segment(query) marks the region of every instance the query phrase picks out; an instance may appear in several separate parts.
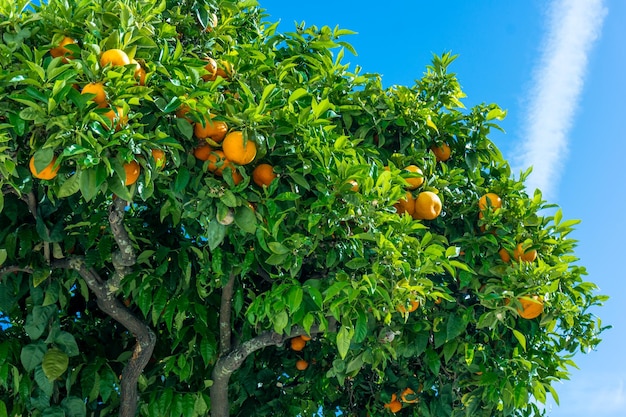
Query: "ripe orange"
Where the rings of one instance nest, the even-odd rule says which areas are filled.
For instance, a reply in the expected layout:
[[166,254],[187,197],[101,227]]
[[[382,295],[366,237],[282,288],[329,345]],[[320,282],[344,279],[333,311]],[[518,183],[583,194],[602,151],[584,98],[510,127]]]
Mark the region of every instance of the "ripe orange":
[[400,396],[400,400],[405,403],[417,403],[419,400],[416,395],[414,391],[410,388],[406,388],[401,394]]
[[506,263],[510,262],[511,258],[510,254],[509,253],[506,249],[502,248],[498,251],[500,257],[502,261]]
[[233,131],[226,135],[222,145],[222,148],[226,158],[235,163],[241,165],[245,165],[253,161],[257,153],[256,144],[250,140],[244,143],[243,133],[240,131]]
[[164,167],[166,163],[166,157],[164,151],[156,148],[151,150],[152,157],[153,157],[156,163],[156,167],[159,169]]
[[213,150],[209,147],[210,150],[206,159],[209,163],[207,169],[212,172],[218,175],[221,175],[224,168],[226,168],[227,160],[224,154],[221,150]]
[[394,414],[398,412],[402,409],[402,404],[398,400],[396,394],[394,394],[396,393],[392,394],[391,401],[388,403],[384,404],[384,408],[388,408]]
[[[405,178],[405,179],[409,184],[409,186],[405,187],[411,190],[412,190],[416,189],[421,186],[424,182],[424,177],[422,176],[421,177],[417,177]],[[406,167],[405,166],[404,170],[412,173],[416,173],[420,175],[423,175],[423,174],[422,170],[418,167],[414,165],[410,165]]]
[[189,105],[183,104],[176,110],[176,116],[180,118],[184,118],[185,119],[191,123],[193,123],[191,119],[187,117],[186,118],[186,114],[192,109],[188,106]]
[[202,161],[207,161],[214,149],[207,144],[202,144],[200,145],[194,149],[193,153],[196,158]]
[[405,305],[401,304],[396,307],[397,311],[398,311],[403,314],[407,313],[408,312],[414,312],[419,306],[419,301],[415,300],[410,300],[409,305],[408,309]]
[[351,186],[350,190],[354,192],[358,192],[359,190],[359,185],[357,181],[355,180],[349,180],[347,182],[352,185]]
[[98,105],[98,107],[102,108],[107,106],[107,98],[103,83],[97,82],[91,82],[83,87],[81,94],[96,94],[91,100]]
[[54,165],[57,159],[55,155],[51,161],[43,170],[39,171],[36,170],[34,156],[32,156],[29,163],[29,167],[33,177],[40,179],[46,180],[50,180],[56,177],[60,166],[54,167]]
[[64,57],[62,61],[67,63],[67,59],[74,59],[74,57],[69,49],[65,48],[66,45],[76,44],[76,41],[70,37],[65,36],[59,44],[59,45],[55,47],[50,49],[50,55],[54,58],[60,57]]
[[111,49],[106,51],[102,52],[100,59],[100,66],[103,67],[110,64],[112,66],[120,66],[129,65],[131,62],[128,56],[123,50],[119,49]]
[[273,166],[265,163],[257,166],[252,172],[252,176],[254,183],[260,187],[269,187],[273,180],[277,178],[277,175],[273,171]]
[[522,306],[522,310],[517,310],[521,318],[528,319],[533,319],[539,316],[543,311],[543,301],[541,297],[536,295],[531,297],[527,296],[520,297],[519,300]]
[[136,67],[134,73],[134,77],[139,80],[138,81],[141,86],[145,85],[146,73],[146,72],[138,62],[134,59],[130,59],[130,63],[136,65]]
[[451,154],[451,149],[448,144],[444,143],[439,146],[435,145],[431,147],[431,150],[434,154],[438,162],[442,161],[446,161],[450,158]]
[[201,76],[203,77],[200,77],[205,81],[214,81],[217,77],[217,72],[218,68],[217,63],[213,58],[207,58],[204,60],[208,63],[204,66],[204,69],[209,73]]
[[524,249],[522,243],[519,243],[515,249],[513,253],[513,259],[517,260],[518,261],[532,262],[536,260],[537,256],[537,251],[533,249],[533,250],[524,251]]
[[290,340],[290,346],[292,350],[297,351],[302,351],[306,344],[306,340],[305,342],[300,336],[296,337],[295,337]]
[[139,163],[134,160],[130,162],[123,165],[126,176],[125,183],[126,187],[127,186],[134,184],[137,180],[139,176],[140,172],[140,167]]
[[487,193],[480,198],[478,204],[481,212],[491,206],[494,210],[502,207],[502,200],[497,194],[493,193]]
[[438,195],[430,191],[420,192],[415,201],[415,209],[413,214],[413,218],[419,220],[432,220],[436,218],[440,215],[442,208],[442,203]]
[[415,200],[411,192],[407,191],[405,197],[399,200],[394,206],[396,209],[398,214],[401,215],[405,212],[412,216],[415,210]]
[[296,368],[301,371],[303,371],[307,369],[309,364],[306,360],[301,359],[296,362]]
[[[108,118],[111,122],[112,126],[114,126],[116,131],[118,131],[128,123],[128,117],[124,113],[124,108],[117,106],[116,111],[111,109],[103,115]],[[107,129],[111,128],[107,125],[104,126]]]
[[205,117],[204,119],[205,123],[196,122],[194,125],[194,135],[199,139],[205,139],[209,138],[218,143],[222,142],[226,135],[228,131],[228,126],[225,122],[221,121],[217,121],[213,122],[209,118]]

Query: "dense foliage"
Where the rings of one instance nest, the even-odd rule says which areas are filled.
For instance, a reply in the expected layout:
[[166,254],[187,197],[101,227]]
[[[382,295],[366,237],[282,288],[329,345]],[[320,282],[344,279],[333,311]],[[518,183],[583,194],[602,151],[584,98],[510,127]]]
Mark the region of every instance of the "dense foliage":
[[[529,196],[523,185],[487,136],[506,113],[494,104],[464,108],[461,86],[448,68],[455,56],[437,56],[414,86],[383,88],[380,77],[342,63],[349,30],[300,26],[281,34],[253,0],[51,0],[45,6],[25,9],[26,0],[0,0],[0,393],[0,416],[251,416],[345,415],[354,416],[536,416],[554,383],[567,378],[574,352],[596,347],[601,326],[588,309],[602,302],[573,253],[575,242],[568,235],[577,221],[563,221],[561,211],[543,201],[539,190]],[[245,159],[240,146],[257,148],[249,164]],[[272,166],[263,174],[252,174],[261,163]],[[102,53],[119,48],[107,62]]]

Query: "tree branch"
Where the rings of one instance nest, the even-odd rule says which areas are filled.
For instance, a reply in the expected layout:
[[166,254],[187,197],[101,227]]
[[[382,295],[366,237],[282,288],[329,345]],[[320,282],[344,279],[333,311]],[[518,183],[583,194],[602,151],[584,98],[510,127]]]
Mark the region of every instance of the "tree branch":
[[55,261],[53,267],[75,270],[84,279],[91,291],[95,294],[99,308],[122,325],[135,336],[136,342],[132,356],[122,371],[119,417],[134,417],[136,413],[138,400],[137,383],[139,377],[151,357],[156,341],[156,337],[153,331],[144,323],[136,317],[115,297],[115,293],[109,289],[107,284],[93,268],[88,268],[83,259],[78,256]]
[[231,322],[232,300],[234,289],[235,275],[231,272],[228,282],[222,289],[220,309],[219,322],[220,355],[226,355],[231,349],[231,341],[232,333]]
[[0,269],[0,278],[1,278],[5,275],[12,273],[18,272],[22,272],[26,273],[31,274],[33,273],[33,269],[29,267],[8,266],[7,267]]
[[[286,340],[297,336],[306,334],[305,329],[296,325],[288,335],[279,334],[273,331],[264,332],[234,348],[225,355],[220,356],[216,363],[212,373],[213,384],[210,389],[211,407],[211,417],[229,417],[229,413],[228,386],[230,377],[243,363],[248,356],[256,351],[269,346],[277,346],[283,344]],[[329,329],[324,331],[334,331],[336,328],[336,322],[332,317],[329,321]],[[322,332],[318,326],[312,326],[310,330],[310,334],[317,334]]]
[[127,202],[120,198],[115,198],[109,208],[109,221],[114,239],[118,246],[118,250],[112,254],[112,261],[115,271],[109,281],[108,286],[112,292],[117,292],[120,286],[122,280],[130,271],[130,267],[136,263],[136,258],[132,243],[123,223]]

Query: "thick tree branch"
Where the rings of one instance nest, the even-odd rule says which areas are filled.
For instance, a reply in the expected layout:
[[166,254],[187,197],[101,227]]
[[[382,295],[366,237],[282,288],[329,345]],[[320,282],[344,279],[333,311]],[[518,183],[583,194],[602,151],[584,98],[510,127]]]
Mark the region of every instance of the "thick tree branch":
[[26,273],[31,274],[33,273],[33,269],[29,267],[8,266],[0,269],[0,278],[1,278],[5,275],[17,272],[22,272]]
[[124,199],[116,198],[109,208],[109,221],[111,228],[112,234],[118,246],[118,250],[112,254],[112,261],[115,271],[108,284],[110,291],[115,292],[119,289],[122,279],[130,272],[130,268],[136,263],[136,258],[132,243],[123,223],[125,210],[127,203]]
[[231,272],[228,282],[222,289],[220,309],[219,324],[220,355],[226,355],[231,349],[231,345],[232,329],[231,322],[232,300],[234,289],[235,275]]
[[[211,403],[211,417],[228,417],[229,413],[228,386],[230,377],[243,363],[248,356],[258,350],[271,346],[277,346],[283,344],[286,340],[297,336],[306,334],[305,328],[300,327],[294,327],[288,335],[281,334],[271,331],[264,332],[234,348],[225,355],[220,356],[216,363],[212,373],[213,384],[210,391]],[[329,319],[329,329],[324,331],[336,331],[336,323],[334,319]],[[317,334],[322,332],[318,326],[312,326],[310,330],[310,334]]]
[[138,400],[137,383],[139,377],[151,357],[156,341],[156,337],[153,331],[144,323],[136,317],[115,297],[115,293],[109,289],[107,284],[94,269],[88,268],[83,259],[78,256],[55,261],[52,266],[55,267],[75,270],[84,279],[91,291],[95,294],[99,308],[122,325],[135,336],[137,342],[131,358],[122,370],[119,417],[134,417],[136,413]]

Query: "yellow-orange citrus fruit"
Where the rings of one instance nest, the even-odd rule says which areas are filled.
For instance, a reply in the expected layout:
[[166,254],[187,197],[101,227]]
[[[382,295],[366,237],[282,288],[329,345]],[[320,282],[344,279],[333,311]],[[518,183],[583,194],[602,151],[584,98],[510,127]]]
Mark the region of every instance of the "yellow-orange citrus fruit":
[[535,295],[531,297],[527,296],[521,297],[518,299],[522,306],[522,310],[517,310],[521,318],[528,319],[533,319],[539,316],[543,311],[543,301],[540,297]]
[[[128,123],[128,117],[124,113],[124,109],[120,106],[116,107],[117,112],[111,108],[108,112],[104,113],[104,116],[108,118],[113,126],[114,126],[116,131],[120,130],[124,126]],[[109,129],[109,126],[105,125],[105,128]]]
[[351,186],[350,190],[354,192],[358,192],[359,190],[359,185],[357,181],[355,180],[349,180],[347,181]]
[[67,62],[67,58],[72,59],[74,58],[71,51],[67,48],[64,47],[67,45],[76,44],[75,40],[70,37],[66,36],[61,40],[58,46],[50,49],[50,55],[54,58],[60,57],[64,57],[63,62]]
[[221,168],[215,171],[216,176],[217,175],[221,175],[223,176],[224,171],[226,168],[230,168],[231,173],[234,184],[237,185],[243,180],[243,176],[238,172],[235,165],[230,161],[226,159],[226,161],[225,159]]
[[401,215],[406,212],[410,215],[413,215],[415,208],[415,200],[411,192],[407,191],[405,197],[399,200],[394,206],[397,211],[397,213]]
[[[409,185],[406,187],[410,190],[412,190],[416,189],[421,186],[424,182],[424,180],[423,176],[419,177],[417,177],[405,178]],[[414,165],[410,165],[406,167],[405,166],[404,170],[412,173],[416,173],[420,175],[422,175],[423,175],[422,170],[418,167]]]
[[269,187],[273,180],[277,178],[277,175],[273,171],[273,166],[265,163],[264,164],[260,164],[253,170],[252,174],[252,178],[255,184],[261,187]]
[[209,73],[201,76],[203,77],[200,77],[205,81],[214,81],[217,77],[217,72],[218,68],[217,63],[213,58],[207,58],[204,60],[208,63],[204,66],[204,69]]
[[151,152],[152,156],[154,159],[156,163],[156,167],[160,169],[161,168],[165,166],[166,162],[166,158],[165,153],[163,150],[159,149],[152,149]]
[[303,371],[307,369],[309,364],[306,360],[301,359],[296,362],[296,368],[301,371]]
[[137,180],[139,176],[140,172],[140,167],[139,163],[135,161],[128,162],[123,165],[126,174],[125,185],[128,186],[134,184]]
[[440,215],[442,208],[442,203],[438,195],[430,191],[424,191],[419,194],[415,200],[415,207],[413,215],[413,218],[419,220],[432,220],[436,218]]
[[176,116],[180,118],[184,118],[185,119],[191,123],[193,123],[191,119],[187,117],[186,118],[186,114],[192,109],[188,106],[189,105],[183,104],[176,110]]
[[419,400],[416,395],[414,391],[410,388],[406,388],[401,394],[400,396],[400,400],[405,403],[417,403]]
[[419,301],[415,300],[410,300],[409,303],[409,307],[407,308],[406,306],[401,304],[396,307],[397,311],[398,311],[403,314],[407,313],[408,312],[414,312],[419,306]]
[[253,161],[257,152],[256,145],[253,141],[249,140],[244,144],[243,134],[240,130],[228,133],[222,143],[222,148],[226,158],[235,163],[241,165],[245,165]]
[[302,340],[307,341],[311,340],[311,337],[307,335],[301,335],[299,336]]
[[448,144],[444,143],[439,146],[437,145],[432,146],[431,149],[435,156],[437,161],[439,162],[443,161],[444,162],[448,160],[450,158],[451,154],[451,149]]
[[226,122],[220,121],[213,121],[206,117],[204,125],[198,121],[194,125],[194,135],[199,139],[205,139],[209,138],[218,143],[222,142],[226,135],[228,131],[228,126]]
[[510,254],[509,253],[505,248],[501,248],[498,252],[500,257],[502,261],[506,263],[510,262],[511,258]]
[[91,82],[83,87],[81,94],[96,94],[91,100],[95,103],[102,108],[108,106],[106,93],[103,84],[99,82]]
[[525,251],[522,244],[518,244],[514,250],[513,255],[513,259],[520,261],[532,262],[536,260],[537,256],[537,251],[533,249],[531,250]]
[[299,337],[295,337],[290,340],[290,346],[292,350],[297,351],[302,351],[306,344],[306,342],[302,338],[298,336]]
[[128,56],[123,50],[119,49],[111,49],[106,51],[102,52],[100,59],[100,66],[104,67],[107,65],[116,66],[120,66],[129,65],[131,62]]
[[480,198],[478,204],[481,211],[486,209],[490,207],[495,210],[502,207],[502,200],[497,194],[493,193],[487,193]]
[[39,171],[36,170],[34,156],[30,158],[29,167],[32,174],[35,178],[46,180],[50,180],[56,177],[60,166],[54,167],[57,158],[54,156],[52,160],[43,170]]
[[214,149],[207,144],[202,144],[200,145],[194,149],[193,153],[196,158],[202,161],[207,161]]
[[135,65],[134,77],[138,80],[139,85],[143,86],[145,83],[147,73],[146,72],[140,64],[134,59],[130,59],[130,63]]
[[396,395],[395,392],[392,396],[391,401],[388,403],[384,404],[384,408],[386,408],[394,414],[398,412],[402,409],[402,404],[398,400]]

